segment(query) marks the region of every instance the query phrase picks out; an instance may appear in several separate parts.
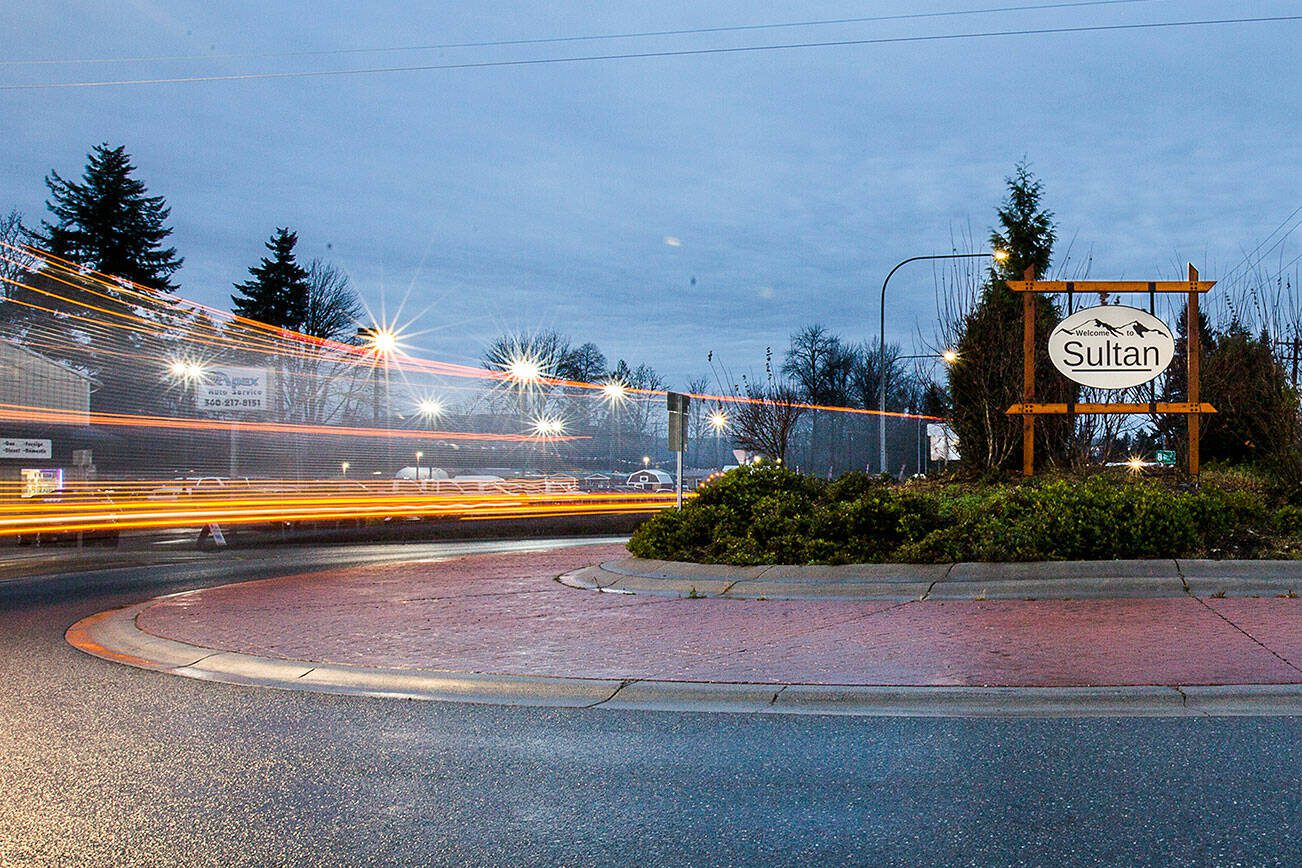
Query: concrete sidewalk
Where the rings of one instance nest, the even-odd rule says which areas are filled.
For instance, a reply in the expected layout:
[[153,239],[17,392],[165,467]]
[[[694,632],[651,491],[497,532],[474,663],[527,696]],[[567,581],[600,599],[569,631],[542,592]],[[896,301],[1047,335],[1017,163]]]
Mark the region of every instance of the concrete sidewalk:
[[1107,599],[1149,597],[1302,596],[1302,561],[1131,560],[1021,563],[857,564],[838,566],[734,566],[688,563],[624,557],[576,570],[561,577],[562,582],[576,588],[678,597],[695,596],[747,599],[906,600],[1022,600]]
[[1204,598],[1187,592],[1155,598],[1051,600],[773,600],[677,597],[584,591],[557,584],[555,577],[624,555],[620,546],[587,546],[541,552],[483,555],[442,562],[383,564],[193,591],[94,616],[69,628],[69,642],[101,657],[170,673],[230,682],[344,693],[547,705],[876,714],[1151,714],[1302,713],[1302,601],[1291,598]]

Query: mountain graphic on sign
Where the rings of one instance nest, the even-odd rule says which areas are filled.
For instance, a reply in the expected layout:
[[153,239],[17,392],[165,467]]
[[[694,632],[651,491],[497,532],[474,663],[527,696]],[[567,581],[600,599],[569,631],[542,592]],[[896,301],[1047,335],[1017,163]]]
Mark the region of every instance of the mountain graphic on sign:
[[1110,335],[1119,337],[1132,335],[1142,339],[1151,334],[1169,338],[1168,334],[1162,330],[1144,325],[1137,320],[1117,326],[1107,323],[1098,318],[1094,318],[1091,322],[1079,326],[1075,329],[1066,330],[1062,333],[1075,335],[1088,334],[1093,330],[1100,329]]
[[1133,321],[1126,326],[1120,328],[1131,328],[1138,337],[1145,338],[1150,333],[1163,337],[1170,337],[1167,333],[1160,329],[1147,327],[1137,321]]
[[1106,330],[1114,335],[1120,335],[1120,328],[1116,327],[1097,318],[1094,318],[1092,325]]

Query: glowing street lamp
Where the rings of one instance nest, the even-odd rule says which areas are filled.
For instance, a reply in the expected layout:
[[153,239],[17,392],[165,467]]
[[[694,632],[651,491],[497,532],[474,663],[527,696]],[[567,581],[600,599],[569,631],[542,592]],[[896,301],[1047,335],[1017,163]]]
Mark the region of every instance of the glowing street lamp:
[[535,359],[525,356],[515,356],[508,360],[504,367],[505,372],[510,380],[517,385],[524,386],[535,384],[541,380],[543,375],[542,365]]
[[188,385],[201,380],[207,372],[205,367],[191,360],[179,359],[170,363],[168,370],[173,377]]
[[423,457],[423,451],[415,451],[416,469],[416,479],[419,483],[421,479],[421,460]]
[[[397,351],[399,342],[397,333],[393,329],[378,325],[367,327],[359,327],[356,333],[364,342],[376,359],[383,361],[384,407],[386,426],[390,425],[393,416],[391,400],[390,365],[391,358]],[[379,427],[381,400],[379,390],[378,372],[373,370],[373,425]],[[385,437],[386,462],[392,466],[393,455],[391,438]]]
[[429,422],[433,422],[442,416],[444,412],[444,406],[439,400],[430,398],[421,400],[417,406],[417,411]]
[[619,404],[628,398],[628,386],[619,380],[612,380],[605,383],[602,387],[602,392],[604,397],[613,404]]
[[954,349],[950,348],[945,350],[942,355],[942,358],[945,363],[951,365],[957,363],[959,356],[958,352]]
[[557,418],[541,417],[533,420],[532,432],[535,436],[544,437],[560,436],[565,432],[565,426],[563,420]]
[[347,461],[341,462],[341,475],[346,478],[346,475],[350,467],[350,463]]
[[721,455],[721,436],[727,430],[729,423],[729,417],[722,409],[717,408],[707,416],[707,423],[714,432],[716,440],[716,446],[714,459],[716,464],[722,464]]
[[398,336],[393,330],[378,326],[358,328],[357,335],[365,339],[367,347],[378,356],[386,357],[394,354],[398,347]]

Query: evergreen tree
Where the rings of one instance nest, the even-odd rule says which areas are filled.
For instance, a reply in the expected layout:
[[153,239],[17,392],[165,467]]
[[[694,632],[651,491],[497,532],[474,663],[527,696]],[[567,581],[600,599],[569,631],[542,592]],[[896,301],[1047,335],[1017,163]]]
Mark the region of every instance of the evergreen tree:
[[[1200,310],[1200,399],[1214,405],[1216,413],[1203,416],[1200,425],[1200,453],[1203,461],[1259,462],[1271,465],[1295,448],[1297,409],[1297,398],[1285,370],[1272,352],[1272,339],[1266,331],[1255,337],[1238,319],[1232,320],[1224,332],[1212,332]],[[1187,314],[1182,313],[1177,323],[1176,356],[1168,370],[1162,398],[1169,401],[1187,400]],[[1158,434],[1185,454],[1188,448],[1187,416],[1160,416]]]
[[[1008,286],[1007,281],[1022,279],[1027,267],[1034,267],[1037,278],[1045,278],[1051,263],[1056,232],[1052,213],[1042,207],[1043,185],[1022,161],[1007,180],[1007,195],[997,214],[1000,228],[990,234],[992,248],[1008,252],[1008,257],[993,264],[980,299],[957,327],[957,362],[948,368],[954,426],[965,467],[982,472],[1019,465],[1022,419],[1005,415],[1007,409],[1022,398],[1022,300]],[[1070,428],[1065,418],[1043,417],[1037,421],[1037,459],[1063,463],[1070,452]],[[1057,372],[1044,351],[1036,355],[1036,399],[1041,402],[1064,403],[1075,398],[1076,388]],[[1060,314],[1050,297],[1036,296],[1036,347],[1043,347]]]
[[[1159,397],[1162,402],[1183,402],[1188,400],[1188,313],[1186,307],[1181,306],[1174,328],[1174,355],[1161,380]],[[1154,448],[1176,448],[1183,456],[1187,455],[1188,443],[1187,417],[1183,415],[1160,415],[1154,418]],[[1206,390],[1206,366],[1216,351],[1218,336],[1211,326],[1206,311],[1200,309],[1198,314],[1199,354],[1203,374],[1200,378],[1200,399],[1217,405],[1208,398]],[[1211,415],[1202,418],[1200,434],[1205,436]]]
[[53,170],[45,180],[52,196],[45,205],[57,221],[42,221],[41,229],[29,233],[34,245],[91,269],[128,280],[160,292],[172,292],[177,288],[170,278],[183,263],[175,248],[161,245],[173,231],[164,224],[171,212],[162,196],[147,196],[144,183],[132,175],[136,168],[122,146],[112,148],[102,143],[90,152],[82,182],[67,181]]
[[249,268],[251,280],[235,285],[237,293],[232,296],[232,311],[238,316],[286,329],[301,330],[309,314],[310,288],[307,271],[298,264],[294,252],[298,236],[287,228],[278,228],[265,245],[271,255],[263,257],[258,265]]
[[1290,447],[1295,428],[1287,422],[1296,415],[1296,398],[1285,370],[1273,353],[1271,335],[1265,331],[1255,336],[1236,320],[1217,338],[1215,348],[1201,367],[1201,397],[1214,405],[1218,411],[1202,420],[1201,454],[1206,460],[1247,461],[1268,461]]

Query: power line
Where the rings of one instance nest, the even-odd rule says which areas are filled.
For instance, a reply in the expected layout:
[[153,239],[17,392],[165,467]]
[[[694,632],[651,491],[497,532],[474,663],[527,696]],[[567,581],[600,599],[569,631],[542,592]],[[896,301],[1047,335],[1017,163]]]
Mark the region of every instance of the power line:
[[1293,232],[1302,226],[1302,221],[1295,225],[1276,240],[1261,254],[1256,263],[1252,261],[1259,251],[1289,224],[1298,213],[1302,211],[1302,206],[1299,206],[1282,221],[1276,228],[1250,251],[1245,253],[1242,261],[1221,278],[1222,282],[1229,279],[1243,269],[1249,269],[1253,268],[1285,240]]
[[167,55],[109,58],[61,59],[0,59],[0,66],[79,65],[206,60],[257,59],[377,53],[389,53],[468,48],[500,47],[615,40],[782,29],[924,19],[1026,11],[1038,11],[1080,7],[1110,6],[1173,1],[1169,0],[1074,0],[1074,2],[1056,2],[1027,5],[990,7],[972,10],[957,10],[758,24],[707,27],[505,40],[493,40],[382,47],[316,49],[281,52],[237,52],[213,54]]
[[1302,15],[1292,15],[1123,24],[1008,30],[812,42],[786,43],[750,46],[639,52],[511,60],[306,71],[244,73],[177,77],[5,85],[0,85],[0,91],[43,90],[210,82],[332,77],[409,72],[518,67],[638,59],[754,53],[801,49],[967,40],[987,38],[1183,28],[1255,23],[1278,23],[1302,20]]

